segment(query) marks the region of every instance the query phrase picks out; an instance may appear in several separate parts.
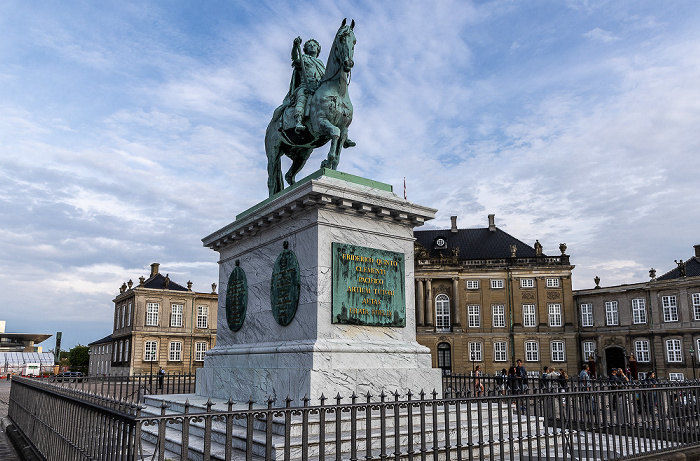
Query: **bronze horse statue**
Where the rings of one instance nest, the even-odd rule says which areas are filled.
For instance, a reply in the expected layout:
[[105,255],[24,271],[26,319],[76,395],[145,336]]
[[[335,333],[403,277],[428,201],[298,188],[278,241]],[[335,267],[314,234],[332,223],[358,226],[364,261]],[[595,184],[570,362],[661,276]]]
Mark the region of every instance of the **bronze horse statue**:
[[353,108],[348,92],[348,88],[351,72],[354,65],[353,57],[356,40],[354,32],[354,19],[349,26],[345,19],[337,32],[329,54],[324,74],[317,89],[309,99],[307,105],[308,116],[303,119],[304,130],[295,129],[294,114],[294,105],[287,102],[277,109],[267,128],[265,138],[265,146],[268,163],[268,188],[270,197],[284,189],[283,177],[281,167],[281,158],[284,154],[292,160],[292,165],[284,177],[289,185],[294,185],[296,174],[303,168],[313,149],[320,147],[331,141],[330,149],[326,159],[322,161],[321,168],[337,169],[341,150],[355,143],[348,142],[348,128],[352,120]]

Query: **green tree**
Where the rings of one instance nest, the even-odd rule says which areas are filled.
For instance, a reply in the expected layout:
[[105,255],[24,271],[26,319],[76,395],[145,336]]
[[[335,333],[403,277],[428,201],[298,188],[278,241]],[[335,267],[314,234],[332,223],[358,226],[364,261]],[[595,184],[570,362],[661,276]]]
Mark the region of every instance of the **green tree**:
[[78,344],[78,345],[70,349],[68,359],[69,357],[69,363],[71,367],[82,368],[87,368],[89,364],[89,347]]

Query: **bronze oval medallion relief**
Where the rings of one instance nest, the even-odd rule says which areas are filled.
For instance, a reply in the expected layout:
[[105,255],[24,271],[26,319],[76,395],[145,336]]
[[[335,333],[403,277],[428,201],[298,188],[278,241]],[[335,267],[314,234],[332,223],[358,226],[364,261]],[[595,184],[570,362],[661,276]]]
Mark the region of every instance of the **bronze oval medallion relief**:
[[245,273],[240,266],[240,261],[236,259],[234,268],[229,278],[226,293],[226,317],[229,328],[234,332],[240,330],[245,319],[246,313],[248,293],[247,288],[247,282]]
[[270,299],[272,312],[275,319],[280,326],[286,326],[293,320],[298,306],[300,290],[300,272],[297,258],[293,251],[288,249],[289,243],[285,240],[283,244],[284,249],[277,259],[274,266],[271,281]]

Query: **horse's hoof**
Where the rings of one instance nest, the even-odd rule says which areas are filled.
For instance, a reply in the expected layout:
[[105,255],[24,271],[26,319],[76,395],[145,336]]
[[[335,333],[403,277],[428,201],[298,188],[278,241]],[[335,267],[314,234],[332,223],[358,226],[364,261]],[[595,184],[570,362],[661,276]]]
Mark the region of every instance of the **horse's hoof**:
[[349,139],[346,139],[343,145],[343,148],[347,148],[356,146],[356,142],[353,141]]
[[328,168],[328,164],[327,160],[323,160],[321,163],[321,168]]

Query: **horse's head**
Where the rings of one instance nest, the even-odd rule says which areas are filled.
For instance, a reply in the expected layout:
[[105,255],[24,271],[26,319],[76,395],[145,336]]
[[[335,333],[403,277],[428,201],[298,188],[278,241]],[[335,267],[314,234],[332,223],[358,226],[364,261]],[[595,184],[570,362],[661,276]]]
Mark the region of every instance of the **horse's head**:
[[356,42],[356,38],[353,30],[355,23],[354,19],[352,20],[350,25],[346,25],[346,19],[344,19],[336,35],[334,42],[334,46],[337,56],[338,62],[341,66],[344,72],[348,73],[354,65],[353,57],[354,55],[354,47]]

